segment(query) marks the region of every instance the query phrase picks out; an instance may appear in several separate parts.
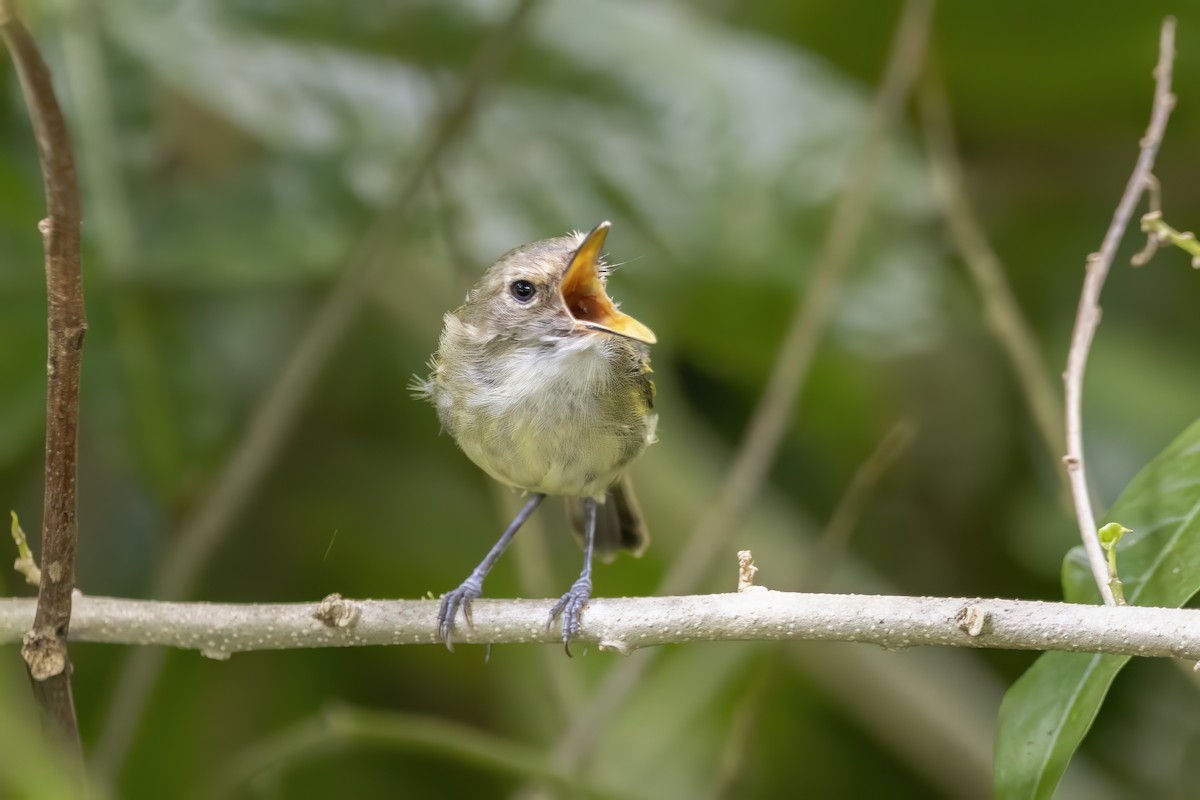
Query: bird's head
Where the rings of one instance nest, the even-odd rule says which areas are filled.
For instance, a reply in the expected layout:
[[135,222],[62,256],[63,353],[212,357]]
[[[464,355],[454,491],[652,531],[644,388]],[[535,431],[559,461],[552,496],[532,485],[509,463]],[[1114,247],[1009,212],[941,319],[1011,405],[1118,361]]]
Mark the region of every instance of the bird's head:
[[632,317],[620,311],[607,294],[605,287],[608,270],[601,257],[601,251],[611,225],[607,220],[585,235],[581,233],[529,243],[508,252],[493,264],[469,293],[462,313],[464,321],[489,337],[548,342],[570,336],[614,335],[653,345],[657,338],[650,329]]

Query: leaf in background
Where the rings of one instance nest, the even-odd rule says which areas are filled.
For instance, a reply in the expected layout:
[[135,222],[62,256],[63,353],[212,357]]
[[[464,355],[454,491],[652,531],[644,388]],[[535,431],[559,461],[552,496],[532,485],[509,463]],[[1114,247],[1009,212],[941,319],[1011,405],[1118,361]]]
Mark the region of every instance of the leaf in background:
[[[1129,661],[1128,657],[1054,652],[1043,654],[1007,693],[1000,708],[995,759],[997,796],[1001,798],[1050,798],[1077,748],[1091,726],[1117,673]],[[1134,478],[1104,519],[1118,522],[1132,529],[1119,545],[1117,563],[1130,605],[1181,607],[1200,590],[1200,422],[1195,422]],[[1099,596],[1080,545],[1069,553],[1063,564],[1064,598],[1071,603],[1099,603]]]

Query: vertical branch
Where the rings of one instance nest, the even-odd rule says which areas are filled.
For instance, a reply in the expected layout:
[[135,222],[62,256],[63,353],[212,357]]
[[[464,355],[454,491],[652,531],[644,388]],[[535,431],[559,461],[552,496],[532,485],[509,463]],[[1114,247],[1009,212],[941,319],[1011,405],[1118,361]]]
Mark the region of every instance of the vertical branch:
[[36,139],[44,182],[48,215],[39,225],[44,240],[48,303],[48,347],[44,509],[42,535],[42,568],[34,624],[23,640],[22,654],[29,668],[35,695],[45,713],[79,755],[80,747],[70,682],[71,667],[66,644],[71,615],[77,533],[76,508],[76,457],[81,355],[86,325],[81,276],[79,191],[68,136],[47,68],[31,36],[16,15],[9,0],[0,0],[0,31],[16,68]]
[[1174,56],[1175,19],[1167,16],[1161,27],[1159,58],[1154,73],[1156,84],[1150,124],[1140,144],[1140,154],[1103,241],[1100,251],[1089,256],[1065,370],[1067,452],[1063,459],[1067,468],[1079,529],[1094,579],[1106,605],[1114,605],[1104,554],[1100,545],[1086,477],[1083,450],[1082,419],[1082,387],[1090,348],[1101,317],[1099,297],[1108,272],[1135,208],[1151,177],[1153,166],[1175,99],[1170,89]]

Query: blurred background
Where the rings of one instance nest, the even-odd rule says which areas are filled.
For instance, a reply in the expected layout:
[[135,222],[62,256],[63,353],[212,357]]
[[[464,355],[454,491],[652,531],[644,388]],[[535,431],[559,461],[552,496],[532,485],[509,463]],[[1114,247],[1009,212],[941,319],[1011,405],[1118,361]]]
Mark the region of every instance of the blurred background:
[[[238,2],[42,0],[23,4],[53,71],[75,143],[85,201],[84,262],[88,312],[81,422],[79,587],[88,594],[249,602],[436,595],[460,583],[518,506],[440,434],[434,412],[405,389],[435,348],[442,317],[495,257],[515,245],[612,220],[610,293],[654,332],[661,440],[633,468],[654,541],[646,556],[597,568],[596,596],[651,595],[713,508],[828,235],[834,208],[869,145],[869,111],[893,43],[900,2],[536,2],[514,22],[511,2],[244,0]],[[750,643],[678,646],[623,657],[593,650],[568,660],[557,647],[418,647],[242,654],[222,663],[187,653],[73,645],[75,698],[96,779],[116,797],[210,796],[227,783],[245,797],[539,796],[733,797],[976,797],[990,794],[992,728],[1000,696],[1035,654],[963,651],[890,652],[854,645]],[[737,549],[753,549],[761,583],[774,589],[1058,599],[1061,557],[1078,539],[1052,453],[947,226],[918,103],[911,99],[889,134],[871,182],[870,208],[776,459],[749,507],[723,532],[715,561],[689,574],[688,592],[734,589]],[[1133,165],[1149,114],[1162,1],[1074,7],[1021,0],[1000,5],[945,2],[934,15],[921,86],[943,85],[970,203],[996,254],[1034,337],[1043,385],[1057,398],[1087,254],[1097,249]],[[1129,235],[1103,293],[1104,317],[1087,373],[1086,446],[1098,509],[1197,415],[1200,276],[1172,249],[1138,271],[1126,266],[1142,237]],[[36,224],[44,207],[36,154],[14,74],[4,58],[0,127],[0,498],[35,538],[40,529],[46,293]],[[1200,772],[1198,685],[1169,662],[1135,662],[1121,675],[1060,796],[1188,798]],[[1175,110],[1158,165],[1168,223],[1200,229],[1200,16],[1180,8]],[[575,579],[581,558],[558,504],[549,502],[487,582],[487,597],[557,597]],[[0,667],[0,741],[9,755],[28,721],[22,663],[10,647]],[[524,757],[567,779],[555,789],[531,775]],[[0,571],[0,595],[30,594],[15,574]],[[430,137],[446,145],[429,168]],[[479,90],[461,106],[464,81]]]

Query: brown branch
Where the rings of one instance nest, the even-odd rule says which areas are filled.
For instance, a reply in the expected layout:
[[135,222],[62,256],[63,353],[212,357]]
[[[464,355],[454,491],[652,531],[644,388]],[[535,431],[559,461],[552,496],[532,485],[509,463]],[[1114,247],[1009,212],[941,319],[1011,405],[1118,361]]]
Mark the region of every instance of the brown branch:
[[[519,43],[537,0],[516,0],[509,15],[501,22],[471,64],[452,103],[434,123],[413,157],[404,159],[403,164],[412,166],[389,203],[382,209],[349,256],[345,268],[287,360],[279,376],[252,415],[245,434],[217,476],[207,497],[197,505],[195,513],[186,521],[153,585],[153,595],[168,599],[185,597],[274,463],[323,370],[356,317],[366,289],[385,262],[382,257],[443,155],[469,127],[483,94],[493,83]],[[120,672],[96,759],[102,771],[113,771],[123,758],[151,688],[162,666],[162,652],[144,648],[134,653]]]
[[35,43],[8,0],[0,1],[0,32],[15,64],[35,135],[42,170],[48,215],[38,226],[43,235],[48,302],[48,350],[44,504],[42,535],[42,569],[33,626],[25,636],[21,651],[31,675],[35,695],[47,719],[62,733],[77,757],[82,756],[70,682],[71,666],[66,643],[71,619],[77,532],[76,509],[76,467],[81,355],[86,326],[81,275],[80,233],[81,213],[77,179],[67,131],[46,66]]
[[1167,16],[1161,27],[1159,60],[1154,72],[1156,84],[1150,124],[1140,144],[1140,154],[1104,238],[1100,251],[1089,256],[1086,265],[1086,274],[1073,331],[1064,379],[1066,390],[1066,418],[1067,452],[1063,460],[1067,468],[1080,533],[1095,582],[1105,603],[1112,606],[1115,602],[1109,580],[1104,554],[1099,543],[1096,523],[1089,493],[1083,453],[1082,394],[1084,375],[1092,342],[1101,317],[1099,298],[1104,282],[1136,206],[1147,186],[1175,99],[1171,91],[1171,80],[1174,57],[1175,19]]

